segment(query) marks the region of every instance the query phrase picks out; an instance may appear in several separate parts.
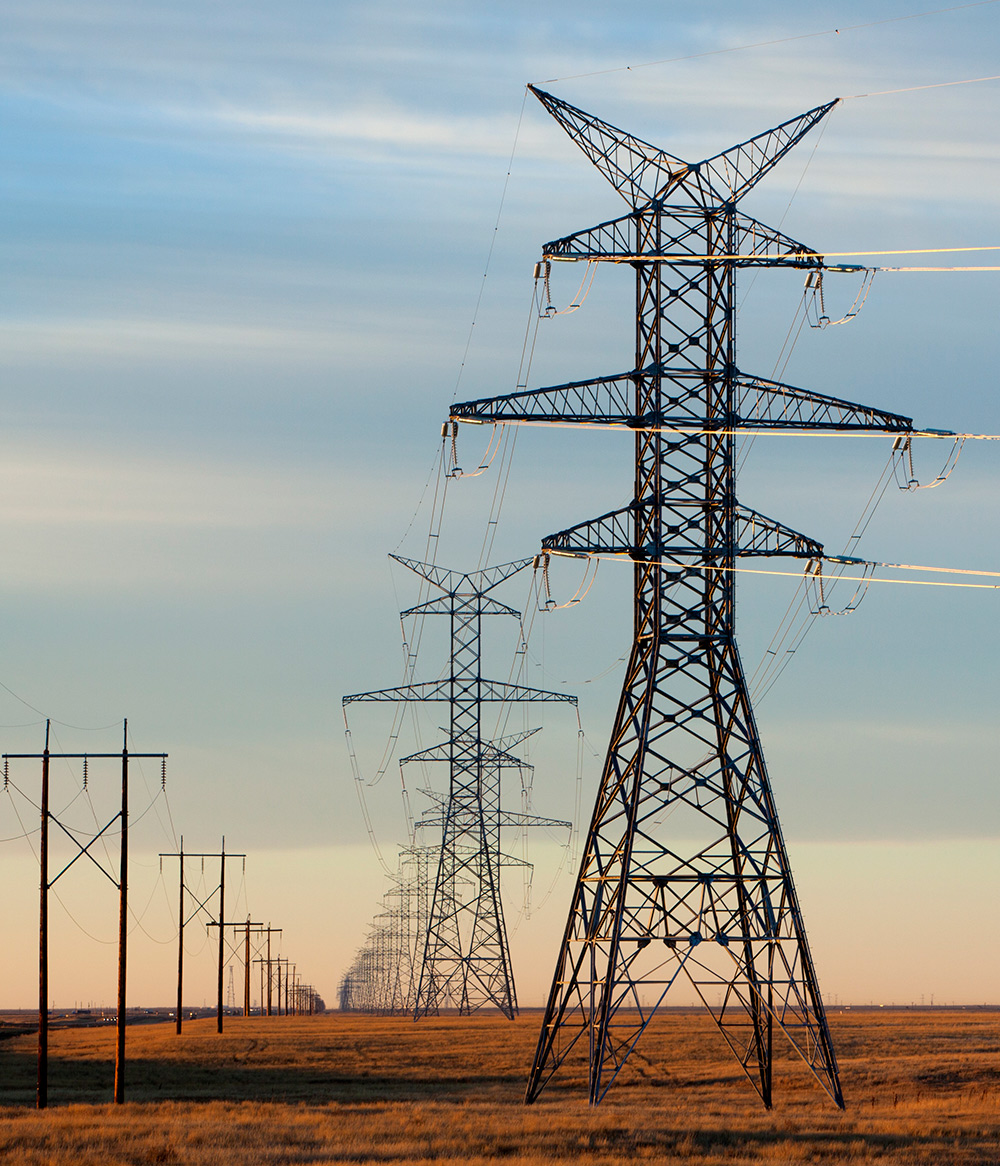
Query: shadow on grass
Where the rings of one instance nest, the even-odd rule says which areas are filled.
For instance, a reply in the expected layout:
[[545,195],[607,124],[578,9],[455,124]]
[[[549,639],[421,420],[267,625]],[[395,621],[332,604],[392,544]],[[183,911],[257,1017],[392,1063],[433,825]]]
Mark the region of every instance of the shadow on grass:
[[[314,1065],[209,1065],[179,1058],[150,1059],[140,1057],[126,1060],[125,1079],[126,1101],[140,1103],[163,1101],[232,1101],[337,1103],[430,1101],[449,1102],[490,1099],[518,1102],[523,1094],[523,1074],[503,1076],[460,1074],[449,1076],[437,1068],[432,1078],[424,1073],[384,1073],[364,1071],[352,1075]],[[111,1102],[114,1088],[114,1063],[85,1058],[50,1057],[48,1079],[48,1105],[87,1104]],[[0,1105],[35,1105],[37,1061],[34,1053],[4,1051],[0,1056]]]

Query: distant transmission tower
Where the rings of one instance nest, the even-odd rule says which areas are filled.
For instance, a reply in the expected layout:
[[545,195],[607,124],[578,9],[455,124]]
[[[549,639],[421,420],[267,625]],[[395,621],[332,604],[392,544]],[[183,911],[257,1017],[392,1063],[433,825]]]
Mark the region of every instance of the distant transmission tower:
[[537,824],[542,820],[515,822],[520,816],[500,811],[500,773],[503,766],[518,763],[503,747],[482,738],[482,713],[484,703],[555,701],[577,704],[576,697],[483,678],[481,670],[481,617],[503,614],[519,618],[520,613],[487,594],[533,561],[526,559],[466,574],[392,556],[442,593],[400,615],[449,615],[451,627],[450,674],[444,679],[344,697],[344,706],[355,701],[442,701],[450,704],[450,732],[447,741],[404,760],[447,761],[450,768],[449,792],[441,814],[442,844],[420,963],[414,1012],[415,1019],[451,1007],[466,1015],[485,1007],[496,1007],[510,1019],[516,1014],[517,1004],[500,892],[501,826]]
[[843,1105],[837,1066],[735,640],[734,564],[741,555],[821,557],[822,545],[736,503],[735,435],[742,431],[803,429],[908,432],[913,423],[898,416],[741,373],[735,362],[735,269],[789,267],[823,270],[822,255],[737,211],[737,203],[836,103],[825,104],[698,164],[685,162],[534,88],[539,100],[627,202],[628,214],[545,245],[542,258],[628,263],[636,272],[636,361],[630,372],[452,406],[452,420],[620,425],[634,430],[634,498],[627,506],[544,539],[543,548],[553,553],[627,555],[634,561],[634,638],[594,812],[527,1090],[529,1103],[574,1052],[589,1059],[590,1101],[602,1100],[661,1003],[676,984],[686,982],[707,1007],[765,1105],[771,1106],[774,1028],[784,1034],[837,1106]]

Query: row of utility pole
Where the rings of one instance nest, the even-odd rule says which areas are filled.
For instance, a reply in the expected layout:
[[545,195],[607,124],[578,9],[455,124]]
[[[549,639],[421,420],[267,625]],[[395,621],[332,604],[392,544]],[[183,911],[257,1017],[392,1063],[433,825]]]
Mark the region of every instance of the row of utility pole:
[[[36,1106],[48,1107],[49,968],[49,891],[81,858],[93,863],[118,891],[119,910],[117,999],[114,1100],[118,1105],[125,1101],[125,1066],[128,899],[129,765],[133,760],[158,759],[161,764],[161,788],[166,789],[166,753],[140,753],[129,751],[127,720],[123,724],[123,743],[120,753],[54,753],[50,748],[50,721],[46,721],[45,746],[41,753],[6,753],[2,755],[5,789],[10,781],[10,762],[30,760],[41,761],[39,860],[40,865],[38,1035]],[[226,862],[238,858],[245,864],[245,855],[225,852],[225,838],[218,853],[184,853],[182,836],[178,853],[159,856],[179,858],[178,959],[176,1033],[183,1029],[184,928],[199,916],[205,916],[206,926],[218,928],[218,986],[217,1031],[223,1033],[223,976],[228,957],[234,955],[244,963],[244,1016],[251,1015],[251,965],[261,964],[261,1013],[268,1015],[312,1015],[325,1007],[315,988],[302,982],[295,965],[272,951],[272,936],[281,936],[282,929],[248,919],[237,921],[225,920]],[[121,762],[121,808],[93,835],[67,825],[50,807],[50,770],[52,760],[82,761],[83,785],[87,789],[89,761],[111,759]],[[219,883],[201,898],[185,882],[184,859],[219,859]],[[53,825],[74,845],[74,855],[53,875],[50,870],[50,830]],[[120,843],[117,872],[109,855],[106,864],[94,853],[97,841],[110,835],[117,824]]]
[[[261,970],[260,1015],[312,1014],[323,1008],[322,1000],[312,987],[301,985],[295,965],[272,950],[272,936],[282,936],[282,929],[252,919],[249,915],[243,920],[225,920],[226,863],[239,858],[245,871],[246,854],[226,852],[224,836],[219,852],[185,852],[182,835],[178,852],[160,854],[161,863],[164,858],[177,858],[179,871],[178,898],[177,988],[175,1022],[177,1035],[183,1031],[184,929],[200,916],[206,916],[206,929],[217,928],[217,1033],[224,1031],[224,971],[232,958],[243,964],[243,1017],[251,1016],[251,967],[257,963]],[[219,860],[219,881],[206,893],[191,888],[185,880],[185,860],[199,859],[203,873],[205,859]],[[217,904],[217,916],[213,913],[212,900]]]

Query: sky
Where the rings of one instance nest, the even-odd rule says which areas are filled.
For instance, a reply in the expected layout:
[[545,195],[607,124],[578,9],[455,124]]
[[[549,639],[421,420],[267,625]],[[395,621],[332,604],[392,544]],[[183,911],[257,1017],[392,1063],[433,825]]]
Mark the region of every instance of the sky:
[[[173,991],[176,867],[159,852],[230,850],[248,855],[232,867],[234,913],[285,927],[285,951],[329,1001],[377,909],[384,878],[364,823],[345,739],[341,696],[401,682],[399,611],[417,601],[419,581],[386,556],[424,557],[448,403],[514,390],[541,243],[622,213],[619,199],[523,88],[530,81],[684,158],[699,159],[836,96],[850,97],[746,199],[745,210],[823,252],[998,245],[1000,82],[947,85],[996,73],[1000,5],[975,4],[922,16],[916,3],[633,3],[620,12],[600,3],[283,3],[0,2],[0,263],[0,597],[0,745],[8,753],[40,750],[48,716],[60,751],[114,751],[126,716],[133,750],[169,753],[165,798],[155,765],[138,774],[133,791],[131,1001],[167,1003]],[[843,1001],[993,1000],[1000,947],[996,917],[998,596],[993,591],[873,585],[856,613],[820,620],[756,711],[824,994]],[[880,273],[860,315],[843,327],[803,331],[789,358],[783,345],[802,295],[800,275],[770,272],[743,282],[738,357],[744,370],[889,409],[945,429],[998,434],[996,273]],[[622,504],[632,456],[627,436],[535,429],[519,432],[491,549],[493,562],[533,556],[543,535]],[[606,562],[583,604],[533,618],[526,681],[578,694],[586,741],[579,787],[584,816],[592,803],[629,638],[630,572]],[[768,439],[755,443],[739,482],[743,502],[841,551],[888,458],[887,439]],[[886,493],[858,551],[877,560],[998,570],[998,446],[971,442],[942,488]],[[540,323],[529,383],[546,385],[628,369],[632,344],[629,272],[602,269],[582,310]],[[113,1001],[116,903],[106,879],[77,865],[66,876],[53,917],[53,994],[57,1004]],[[29,1007],[35,992],[37,766],[13,761],[0,826],[11,943],[3,1002]],[[522,1003],[541,1003],[573,882],[557,832],[528,844],[537,867],[530,916],[518,882],[507,894]],[[352,707],[350,726],[377,843],[390,865],[406,830],[396,761],[375,781],[391,722],[384,706]],[[576,719],[554,707],[517,722],[545,728],[531,743],[537,813],[572,818],[577,798]],[[449,481],[437,562],[464,570],[477,564],[501,476],[491,470]],[[746,575],[739,578],[740,651],[752,671],[799,585],[795,579]],[[55,772],[53,802],[80,831],[115,814],[115,771],[93,764],[87,798],[72,765]],[[203,932],[191,935],[191,1002],[212,997],[212,957]],[[515,622],[490,629],[485,670],[505,677],[519,638]],[[446,660],[442,628],[427,627],[416,673],[436,677]],[[441,711],[404,725],[397,753],[432,741]],[[830,314],[850,309],[858,279],[828,277]],[[535,603],[528,570],[497,594],[530,614]],[[583,568],[573,562],[552,568],[553,596],[568,600]],[[916,452],[918,477],[933,479],[948,450],[926,442]],[[553,273],[553,300],[570,303],[581,273],[569,266]],[[462,467],[479,465],[487,434],[459,435]],[[430,804],[414,780],[409,796],[417,813]]]

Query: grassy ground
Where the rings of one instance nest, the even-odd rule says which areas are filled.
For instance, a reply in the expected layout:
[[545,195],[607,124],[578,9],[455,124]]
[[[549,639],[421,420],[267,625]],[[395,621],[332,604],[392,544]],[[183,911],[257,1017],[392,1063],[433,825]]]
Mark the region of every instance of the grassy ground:
[[213,1021],[192,1021],[178,1038],[170,1025],[137,1026],[129,1031],[126,1106],[107,1105],[112,1085],[113,1030],[64,1030],[53,1034],[50,1052],[50,1109],[33,1111],[35,1039],[24,1035],[0,1043],[0,1161],[10,1165],[188,1163],[198,1166],[286,1163],[478,1163],[504,1157],[509,1163],[675,1161],[691,1166],[769,1163],[1000,1164],[1000,1013],[936,1012],[841,1012],[831,1016],[849,1106],[840,1114],[790,1059],[778,1065],[775,1108],[766,1112],[703,1016],[668,1015],[644,1037],[632,1071],[597,1109],[588,1108],[578,1071],[556,1079],[532,1108],[521,1105],[525,1072],[537,1037],[538,1014],[530,1013],[513,1024],[494,1017],[412,1020],[331,1014],[316,1018],[227,1019],[225,1035],[216,1036]]

